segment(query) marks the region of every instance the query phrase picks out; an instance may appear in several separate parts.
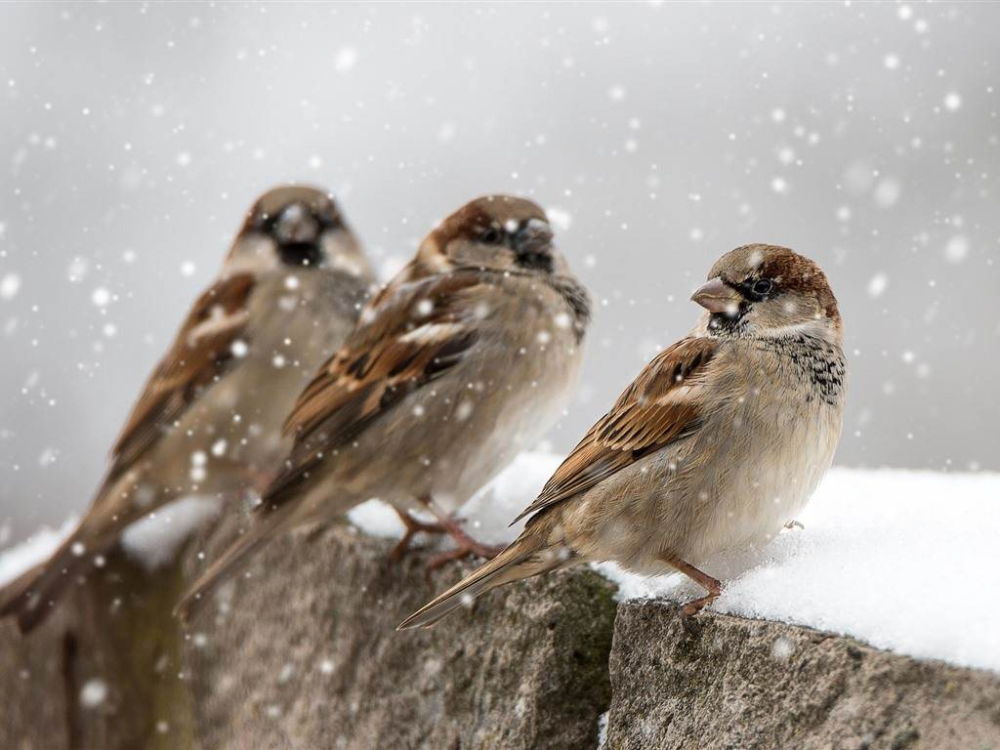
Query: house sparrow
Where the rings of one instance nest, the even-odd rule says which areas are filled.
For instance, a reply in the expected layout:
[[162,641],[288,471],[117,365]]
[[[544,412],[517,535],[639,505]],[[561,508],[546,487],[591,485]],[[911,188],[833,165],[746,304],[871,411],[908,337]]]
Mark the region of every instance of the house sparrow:
[[169,350],[152,373],[111,452],[110,467],[88,511],[77,528],[49,560],[0,590],[0,615],[16,615],[22,630],[29,630],[47,614],[64,585],[82,578],[94,566],[103,565],[103,553],[117,542],[125,527],[176,499],[189,496],[220,497],[222,493],[244,490],[275,474],[292,441],[282,436],[282,423],[296,397],[331,349],[337,348],[354,325],[373,276],[360,245],[330,196],[314,188],[289,186],[266,192],[251,208],[215,282],[195,302]]
[[691,299],[707,309],[694,331],[658,355],[583,438],[520,517],[531,516],[522,534],[497,556],[404,621],[399,628],[427,627],[479,594],[506,583],[587,561],[611,561],[640,574],[684,573],[708,591],[706,596],[686,604],[682,611],[690,616],[719,596],[722,583],[695,567],[720,551],[768,541],[803,508],[832,460],[842,427],[846,368],[842,348],[842,320],[826,277],[818,265],[786,248],[758,244],[741,247],[723,256]]
[[455,557],[469,552],[485,555],[497,553],[476,543],[455,521],[452,514],[527,445],[537,441],[560,414],[574,387],[582,357],[581,344],[589,319],[589,298],[552,242],[553,233],[542,209],[528,200],[495,195],[474,200],[443,221],[421,244],[415,257],[366,307],[357,328],[301,395],[286,423],[296,442],[281,475],[267,488],[251,529],[228,550],[190,590],[177,610],[188,617],[197,601],[282,530],[309,520],[329,520],[374,497],[393,505],[405,520],[413,509],[428,509],[459,545]]

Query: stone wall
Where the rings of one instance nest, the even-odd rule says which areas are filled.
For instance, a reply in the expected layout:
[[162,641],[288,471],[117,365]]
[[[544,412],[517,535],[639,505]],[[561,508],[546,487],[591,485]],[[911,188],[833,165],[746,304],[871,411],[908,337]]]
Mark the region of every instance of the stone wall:
[[[669,602],[615,603],[613,586],[588,570],[558,574],[493,593],[429,631],[394,632],[403,617],[467,570],[453,565],[426,578],[421,554],[390,563],[389,544],[339,527],[297,533],[272,544],[250,570],[251,576],[226,587],[185,630],[168,613],[182,582],[204,564],[192,550],[174,567],[150,573],[116,554],[101,576],[87,582],[34,635],[23,639],[9,622],[0,623],[1,748],[110,750],[140,748],[449,749],[598,748],[600,723],[606,725],[606,748],[883,748],[1000,749],[1000,676],[884,653],[847,639],[796,627],[706,613],[685,624]],[[213,551],[223,540],[192,545]]]

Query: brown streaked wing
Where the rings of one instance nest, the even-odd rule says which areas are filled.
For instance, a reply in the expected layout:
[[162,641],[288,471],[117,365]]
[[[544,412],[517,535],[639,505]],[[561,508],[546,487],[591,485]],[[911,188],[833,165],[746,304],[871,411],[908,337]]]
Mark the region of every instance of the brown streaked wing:
[[247,302],[256,282],[252,274],[236,274],[220,280],[202,294],[194,304],[170,348],[148,380],[111,452],[112,464],[109,476],[114,477],[122,473],[153,446],[167,428],[180,418],[202,389],[223,375],[233,361],[231,349],[233,342],[247,335]]
[[654,358],[618,399],[611,410],[593,426],[551,477],[536,500],[517,517],[516,521],[584,492],[653,451],[658,450],[690,433],[698,424],[700,413],[697,389],[704,381],[706,369],[716,353],[718,341],[703,337],[690,337],[677,342]]
[[296,485],[322,455],[350,442],[373,420],[391,410],[402,398],[438,378],[462,360],[477,341],[473,323],[484,277],[472,271],[457,271],[402,285],[390,295],[380,295],[362,317],[362,321],[341,349],[328,361],[302,393],[285,424],[285,431],[295,435],[295,444],[285,470],[268,491],[263,507],[277,506],[284,491]]

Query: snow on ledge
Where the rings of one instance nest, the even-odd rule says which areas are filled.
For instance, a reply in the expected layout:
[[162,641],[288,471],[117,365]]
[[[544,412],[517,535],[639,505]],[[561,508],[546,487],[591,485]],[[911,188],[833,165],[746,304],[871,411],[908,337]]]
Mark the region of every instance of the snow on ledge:
[[[122,534],[122,546],[129,556],[139,562],[148,570],[153,570],[172,560],[182,543],[199,527],[219,514],[221,502],[215,498],[191,496],[179,499],[127,527]],[[45,526],[22,543],[0,550],[0,587],[14,579],[51,555],[76,527],[77,519],[70,516],[57,531]]]
[[0,551],[0,586],[5,585],[47,558],[73,531],[77,524],[76,516],[71,516],[57,529],[42,527],[25,541]]
[[[1000,474],[949,474],[895,470],[837,469],[832,470],[799,520],[805,528],[784,531],[766,548],[717,557],[702,567],[725,582],[724,594],[712,605],[716,611],[812,627],[855,637],[876,647],[965,666],[1000,671],[1000,515]],[[547,453],[525,453],[466,505],[462,512],[472,533],[489,542],[510,541],[520,530],[506,526],[536,495],[562,459]],[[130,529],[132,550],[154,565],[173,549],[170,541],[180,539],[212,513],[210,508],[197,504],[162,512],[150,546],[139,543],[138,529]],[[646,578],[622,572],[612,565],[593,566],[620,585],[620,598],[665,597],[682,601],[702,595],[698,587],[679,576]],[[0,584],[43,559],[74,528],[70,520],[59,531],[43,530],[29,541],[0,553]],[[392,510],[374,500],[350,512],[351,521],[373,535],[399,537],[403,527]]]
[[[877,647],[918,657],[939,659],[958,665],[1000,671],[1000,551],[1000,476],[993,474],[950,474],[896,470],[858,470],[832,469],[799,520],[805,528],[787,530],[761,550],[719,557],[701,567],[725,581],[725,591],[712,607],[721,612],[812,627],[857,638]],[[644,578],[614,570],[612,566],[596,566],[619,583],[622,598],[663,596],[682,601],[700,595],[698,587],[677,576]]]
[[[726,583],[724,593],[713,605],[714,611],[805,626],[855,637],[874,646],[919,657],[940,659],[957,665],[1000,670],[1000,474],[951,474],[898,470],[862,470],[835,468],[830,472],[799,520],[805,527],[786,530],[764,548],[719,556],[701,567]],[[562,459],[548,453],[525,453],[462,509],[469,528],[488,542],[509,541],[520,529],[505,526],[535,497]],[[702,595],[700,588],[680,576],[643,577],[624,572],[609,563],[593,566],[620,586],[620,599],[664,597],[683,602]],[[371,502],[351,513],[351,520],[370,534],[398,537],[402,529],[392,510]]]
[[182,543],[196,530],[219,514],[223,503],[216,497],[188,496],[179,499],[129,525],[122,534],[122,545],[127,554],[151,571],[163,566],[173,560]]

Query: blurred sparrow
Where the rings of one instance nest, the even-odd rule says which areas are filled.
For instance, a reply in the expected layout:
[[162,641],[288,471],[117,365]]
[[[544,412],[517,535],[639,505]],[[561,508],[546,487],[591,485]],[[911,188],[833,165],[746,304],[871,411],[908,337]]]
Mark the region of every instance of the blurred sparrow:
[[553,245],[551,229],[542,210],[531,201],[495,195],[473,201],[446,219],[421,243],[417,255],[366,307],[357,328],[301,395],[286,424],[296,441],[283,473],[267,489],[250,528],[191,589],[178,609],[184,616],[219,582],[236,570],[256,550],[286,528],[305,521],[336,518],[354,506],[375,497],[393,505],[408,524],[408,536],[428,526],[409,520],[409,510],[428,509],[459,545],[454,555],[497,553],[470,538],[454,520],[452,513],[525,447],[537,441],[561,413],[572,392],[581,362],[581,344],[589,317],[589,298]]
[[404,621],[400,627],[429,626],[473,597],[503,584],[583,562],[611,561],[640,574],[684,573],[707,590],[707,595],[684,606],[684,614],[693,614],[720,595],[721,583],[695,567],[720,551],[767,542],[803,508],[832,460],[842,426],[846,370],[842,347],[842,322],[834,296],[819,265],[785,248],[751,244],[720,258],[692,299],[707,310],[693,332],[657,356],[569,455],[521,517],[531,516],[522,534],[504,551]]
[[16,615],[22,630],[29,630],[47,614],[63,586],[82,579],[92,567],[103,565],[103,552],[116,543],[126,526],[183,496],[221,497],[222,493],[240,493],[276,474],[292,440],[282,437],[282,423],[296,397],[331,349],[340,345],[357,320],[358,312],[373,277],[360,245],[329,195],[311,188],[289,186],[267,192],[253,205],[215,283],[196,300],[172,345],[153,372],[113,448],[109,470],[80,525],[50,559],[0,590],[0,615]]

